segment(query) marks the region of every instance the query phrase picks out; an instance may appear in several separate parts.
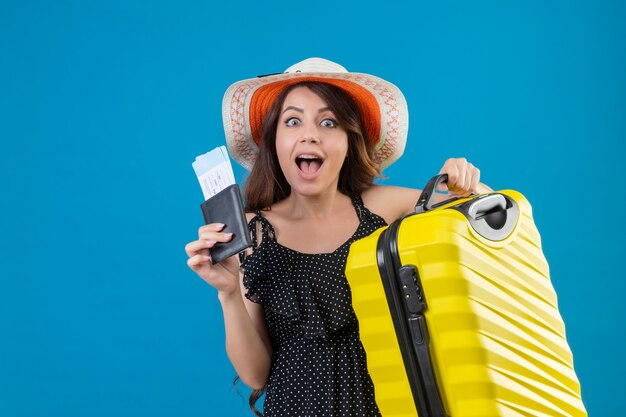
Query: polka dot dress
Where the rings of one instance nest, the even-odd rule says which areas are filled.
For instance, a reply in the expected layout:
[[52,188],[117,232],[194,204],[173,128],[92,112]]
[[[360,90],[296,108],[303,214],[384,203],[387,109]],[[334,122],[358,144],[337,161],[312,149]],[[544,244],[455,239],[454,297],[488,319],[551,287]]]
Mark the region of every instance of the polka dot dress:
[[[268,330],[273,346],[272,366],[267,386],[264,410],[265,417],[279,416],[314,417],[325,416],[381,416],[374,398],[374,387],[367,371],[365,354],[359,338],[358,323],[352,307],[350,290],[344,272],[348,252],[351,243],[370,234],[386,222],[365,208],[360,197],[354,197],[352,201],[360,220],[359,226],[352,237],[332,253],[316,254],[305,254],[280,245],[276,240],[273,226],[258,211],[249,224],[255,251],[243,261],[244,285],[248,291],[246,297],[263,305]],[[262,242],[257,242],[257,224],[261,229]]]

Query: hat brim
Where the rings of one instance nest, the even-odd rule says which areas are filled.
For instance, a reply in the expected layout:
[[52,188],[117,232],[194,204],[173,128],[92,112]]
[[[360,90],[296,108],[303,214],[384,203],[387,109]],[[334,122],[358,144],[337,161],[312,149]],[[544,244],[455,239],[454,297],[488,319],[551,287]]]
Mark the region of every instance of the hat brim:
[[262,124],[271,105],[278,96],[287,86],[304,81],[318,81],[334,85],[346,91],[357,103],[369,138],[374,145],[374,157],[383,169],[399,158],[404,151],[408,129],[408,112],[405,98],[396,86],[375,76],[358,73],[286,73],[240,81],[230,86],[224,95],[223,106],[223,120],[227,144],[230,156],[247,169],[251,169],[257,156],[260,143]]

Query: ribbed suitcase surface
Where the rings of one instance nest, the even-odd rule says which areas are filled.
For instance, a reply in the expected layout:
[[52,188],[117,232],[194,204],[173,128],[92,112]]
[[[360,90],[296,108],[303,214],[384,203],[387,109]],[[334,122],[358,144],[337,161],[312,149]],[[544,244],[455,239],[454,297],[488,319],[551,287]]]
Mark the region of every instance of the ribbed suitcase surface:
[[[572,354],[566,340],[564,323],[558,310],[557,297],[549,277],[549,268],[541,249],[540,236],[533,222],[531,206],[521,194],[508,190],[497,193],[516,203],[519,216],[508,236],[502,240],[491,240],[479,235],[464,213],[451,207],[473,200],[463,199],[434,210],[405,217],[397,229],[397,249],[400,265],[416,266],[427,309],[424,314],[429,338],[428,345],[436,383],[446,414],[453,417],[529,416],[586,416],[578,380],[574,371]],[[406,369],[407,354],[412,354],[412,346],[400,346],[392,315],[393,306],[386,295],[383,279],[389,280],[391,285],[401,286],[397,276],[381,276],[379,238],[385,229],[352,244],[345,272],[351,287],[353,306],[359,321],[361,339],[367,355],[368,368],[374,383],[377,403],[384,417],[417,416],[418,412],[415,396]]]

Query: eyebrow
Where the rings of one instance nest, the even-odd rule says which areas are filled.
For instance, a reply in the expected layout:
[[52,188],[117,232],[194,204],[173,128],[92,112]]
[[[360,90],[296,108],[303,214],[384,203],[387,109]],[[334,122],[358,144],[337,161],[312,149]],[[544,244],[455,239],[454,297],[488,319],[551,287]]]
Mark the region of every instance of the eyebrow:
[[[304,113],[304,110],[301,108],[294,106],[289,106],[285,108],[281,114],[283,114],[289,110],[293,110],[302,113]],[[318,113],[322,113],[326,111],[330,111],[332,110],[328,107],[323,107],[318,110]]]

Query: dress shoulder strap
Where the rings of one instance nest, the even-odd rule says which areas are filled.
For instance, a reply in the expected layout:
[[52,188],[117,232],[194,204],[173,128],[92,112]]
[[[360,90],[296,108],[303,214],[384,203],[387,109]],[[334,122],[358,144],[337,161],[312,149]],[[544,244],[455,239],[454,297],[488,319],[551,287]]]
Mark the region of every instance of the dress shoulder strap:
[[[275,240],[275,232],[273,227],[269,221],[262,215],[260,210],[254,210],[255,216],[250,220],[248,224],[248,228],[250,233],[253,245],[253,248],[256,248],[265,241],[270,240]],[[259,241],[259,237],[262,239]]]
[[366,210],[368,211],[365,207],[362,199],[360,195],[353,195],[351,199],[356,211],[360,221],[366,220],[367,216]]
[[353,195],[352,198],[352,202],[354,206],[360,221],[363,222],[368,222],[372,224],[377,227],[382,226],[387,224],[382,217],[376,214],[371,212],[364,204],[361,195]]

